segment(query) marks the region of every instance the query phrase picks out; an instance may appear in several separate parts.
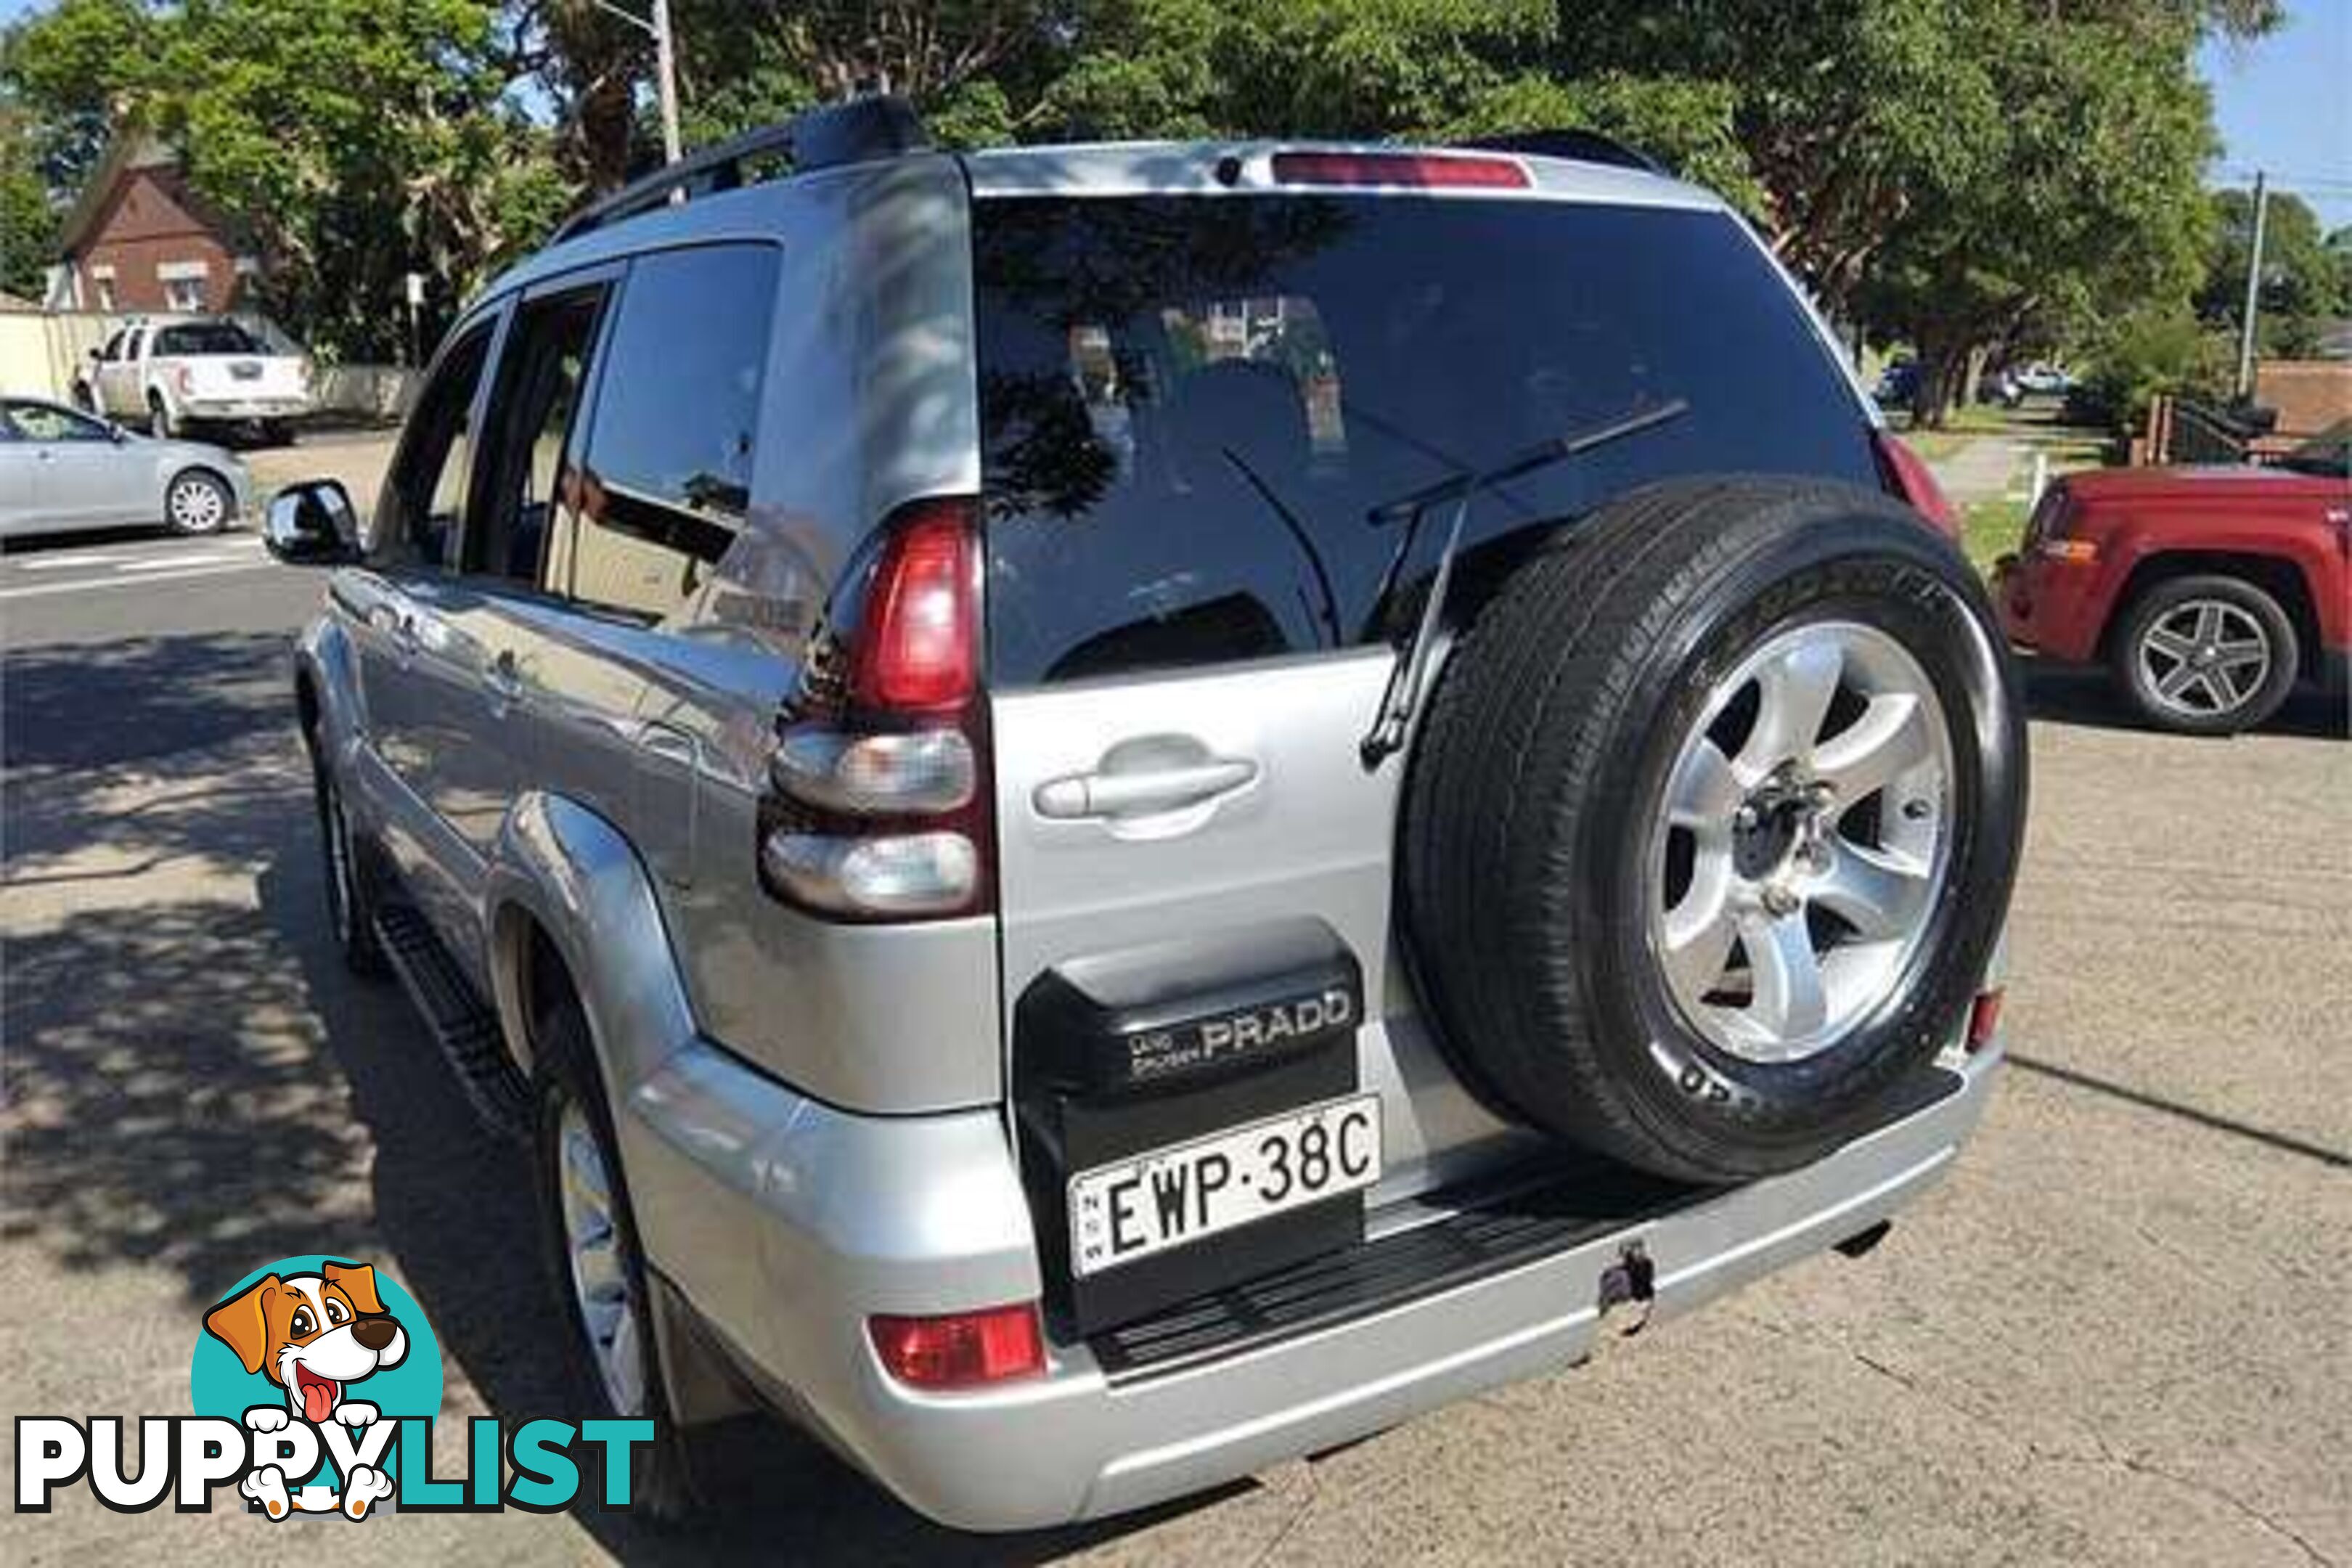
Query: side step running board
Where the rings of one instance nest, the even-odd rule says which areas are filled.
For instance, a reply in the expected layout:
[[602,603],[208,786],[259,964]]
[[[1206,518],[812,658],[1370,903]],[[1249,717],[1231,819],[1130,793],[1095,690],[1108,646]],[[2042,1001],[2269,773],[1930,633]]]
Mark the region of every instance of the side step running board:
[[399,980],[416,1006],[478,1118],[494,1133],[517,1140],[530,1131],[533,1103],[528,1084],[508,1058],[497,1013],[478,994],[418,911],[408,904],[388,902],[378,909],[373,921],[381,945]]

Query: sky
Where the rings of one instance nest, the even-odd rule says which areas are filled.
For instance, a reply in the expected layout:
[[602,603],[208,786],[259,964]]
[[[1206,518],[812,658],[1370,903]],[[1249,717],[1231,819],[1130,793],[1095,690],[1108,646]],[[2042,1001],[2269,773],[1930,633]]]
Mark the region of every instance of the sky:
[[2212,88],[2216,121],[2226,150],[2211,174],[2217,183],[2246,184],[2256,167],[2269,171],[2273,187],[2295,190],[2318,214],[2326,229],[2352,224],[2352,0],[2290,0],[2288,24],[2250,46],[2210,42],[2200,50],[2200,68]]
[[[2244,184],[2257,166],[2271,171],[2273,185],[2296,190],[2316,210],[2327,229],[2352,224],[2352,0],[2288,0],[2286,26],[2249,46],[2210,42],[2200,50],[2199,68],[2210,85],[2225,151],[2210,174],[2214,183]],[[38,7],[39,0],[0,0],[0,25]]]

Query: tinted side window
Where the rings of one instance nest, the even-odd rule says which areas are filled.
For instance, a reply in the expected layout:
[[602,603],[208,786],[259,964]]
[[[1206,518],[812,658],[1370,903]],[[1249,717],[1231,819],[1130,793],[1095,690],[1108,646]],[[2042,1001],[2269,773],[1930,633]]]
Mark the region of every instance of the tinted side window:
[[1723,470],[1816,474],[1875,484],[1864,416],[1810,321],[1732,219],[1718,214],[1503,200],[1269,195],[1146,198],[1003,198],[982,203],[974,221],[992,681],[1012,686],[1360,646],[1392,630],[1426,582],[1451,511],[1409,529],[1381,509],[1451,476],[1492,468],[1542,444],[1682,405],[1636,434],[1481,492],[1466,519],[1465,552],[1512,544],[1639,485],[1682,473]]
[[41,442],[102,441],[110,438],[106,428],[101,423],[53,405],[28,403],[10,405],[6,411],[8,423],[26,440]]
[[551,517],[563,496],[578,491],[576,472],[568,467],[568,443],[585,384],[586,369],[604,298],[601,286],[530,302],[519,310],[503,352],[488,421],[490,434],[464,548],[467,571],[532,584],[537,582]]
[[471,329],[445,353],[411,414],[381,506],[363,533],[369,561],[377,564],[446,567],[462,510],[469,467],[471,404],[488,356],[494,322],[486,321]]
[[656,621],[688,612],[742,527],[753,476],[760,403],[778,273],[778,253],[768,246],[730,245],[653,254],[635,262],[622,290],[595,399],[575,504],[562,508],[552,527],[546,580],[551,591]]

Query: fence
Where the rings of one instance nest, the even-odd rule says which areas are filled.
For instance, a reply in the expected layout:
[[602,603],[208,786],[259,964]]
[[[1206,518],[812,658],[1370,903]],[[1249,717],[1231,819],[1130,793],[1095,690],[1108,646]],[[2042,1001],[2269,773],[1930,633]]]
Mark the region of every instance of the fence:
[[2272,361],[2257,367],[2252,411],[2226,411],[2187,398],[2158,395],[2151,403],[2143,436],[2133,443],[2134,463],[2242,464],[2269,462],[2352,419],[2352,361]]
[[68,395],[76,371],[111,331],[117,319],[102,312],[50,312],[36,310],[0,310],[0,394],[61,399]]

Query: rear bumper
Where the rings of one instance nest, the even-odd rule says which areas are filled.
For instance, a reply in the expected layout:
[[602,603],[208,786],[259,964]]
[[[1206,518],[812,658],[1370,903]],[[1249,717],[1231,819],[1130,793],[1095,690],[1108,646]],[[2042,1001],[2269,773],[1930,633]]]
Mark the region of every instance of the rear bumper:
[[183,400],[179,416],[184,420],[232,420],[289,418],[307,416],[314,406],[308,397],[193,397]]
[[944,1311],[1034,1299],[1040,1279],[1003,1125],[993,1112],[892,1119],[854,1117],[799,1098],[709,1046],[681,1050],[633,1095],[622,1134],[648,1253],[757,1386],[912,1506],[943,1523],[982,1531],[1040,1527],[1142,1508],[1369,1434],[1465,1394],[1583,1360],[1602,1338],[1601,1279],[1636,1242],[1654,1267],[1653,1317],[1680,1313],[1873,1226],[1937,1181],[1980,1118],[2000,1057],[1997,1047],[1966,1063],[1958,1089],[1809,1167],[1622,1226],[1500,1273],[1203,1363],[1114,1381],[1085,1345],[1055,1345],[1045,1375],[975,1394],[919,1394],[885,1376],[866,1342],[863,1321],[870,1313]]

